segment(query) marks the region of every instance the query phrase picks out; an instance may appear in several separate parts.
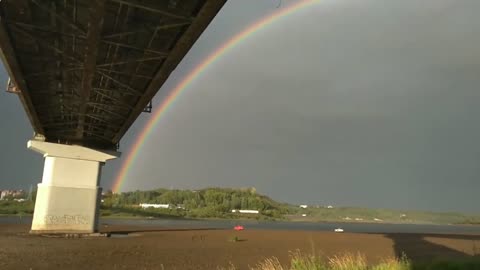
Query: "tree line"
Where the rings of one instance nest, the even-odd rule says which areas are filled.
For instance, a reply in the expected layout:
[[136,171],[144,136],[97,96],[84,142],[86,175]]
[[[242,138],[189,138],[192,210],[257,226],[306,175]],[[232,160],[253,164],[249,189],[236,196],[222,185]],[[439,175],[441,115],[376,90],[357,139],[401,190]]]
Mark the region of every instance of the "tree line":
[[137,191],[118,193],[107,192],[104,196],[102,205],[104,209],[110,208],[115,209],[129,207],[138,207],[139,203],[169,204],[174,206],[173,209],[150,209],[149,211],[168,212],[176,215],[192,217],[220,217],[237,216],[231,213],[231,210],[238,209],[247,209],[260,211],[260,216],[264,216],[278,218],[293,211],[293,208],[287,204],[277,202],[264,195],[258,194],[254,188],[237,189],[215,188],[208,188],[200,190],[177,190],[159,189],[147,191]]

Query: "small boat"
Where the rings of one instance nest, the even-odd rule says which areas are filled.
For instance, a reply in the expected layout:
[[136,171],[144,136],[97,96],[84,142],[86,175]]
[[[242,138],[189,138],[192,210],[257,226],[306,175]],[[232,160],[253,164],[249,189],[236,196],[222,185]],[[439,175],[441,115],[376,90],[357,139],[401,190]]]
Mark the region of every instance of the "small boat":
[[344,232],[344,230],[340,228],[337,228],[333,230],[336,232]]
[[238,225],[234,227],[234,230],[239,231],[244,230],[244,227],[240,225]]

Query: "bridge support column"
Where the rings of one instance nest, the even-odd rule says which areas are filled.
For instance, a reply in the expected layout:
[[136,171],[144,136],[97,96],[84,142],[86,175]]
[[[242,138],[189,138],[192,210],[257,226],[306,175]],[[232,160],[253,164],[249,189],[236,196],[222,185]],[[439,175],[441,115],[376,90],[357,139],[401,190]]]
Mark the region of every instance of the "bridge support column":
[[110,151],[102,151],[74,145],[65,145],[32,140],[28,144],[28,148],[44,155],[45,161],[42,182],[38,186],[31,233],[92,233],[98,231],[98,221],[101,196],[101,187],[99,186],[102,166],[108,160],[117,158],[121,153]]

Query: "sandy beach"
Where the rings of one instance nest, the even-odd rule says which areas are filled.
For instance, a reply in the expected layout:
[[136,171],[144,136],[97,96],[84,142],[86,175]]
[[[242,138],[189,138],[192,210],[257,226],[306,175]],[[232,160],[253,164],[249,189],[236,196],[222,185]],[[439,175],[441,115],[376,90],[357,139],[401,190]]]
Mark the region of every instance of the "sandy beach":
[[[201,229],[177,230],[173,228],[151,228],[127,226],[102,226],[102,232],[116,232],[115,237],[102,237],[71,239],[33,235],[28,234],[29,225],[0,225],[0,269],[173,269],[215,269],[233,264],[239,269],[246,269],[250,266],[255,266],[259,261],[272,256],[278,257],[281,262],[286,264],[292,251],[299,250],[305,253],[313,252],[329,256],[347,252],[354,253],[359,252],[365,255],[370,263],[374,263],[388,257],[399,256],[404,252],[412,261],[427,261],[440,258],[445,259],[466,258],[480,253],[480,235],[436,235],[414,234],[365,234],[301,231],[257,230],[247,230],[242,231]],[[238,242],[230,241],[235,235],[239,238]]]

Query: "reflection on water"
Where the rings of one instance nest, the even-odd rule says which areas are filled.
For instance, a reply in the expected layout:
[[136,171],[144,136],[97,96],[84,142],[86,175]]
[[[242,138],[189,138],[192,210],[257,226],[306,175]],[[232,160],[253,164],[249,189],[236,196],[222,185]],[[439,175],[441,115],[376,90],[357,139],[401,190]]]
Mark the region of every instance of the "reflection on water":
[[[109,219],[101,218],[99,222],[103,225],[126,225],[151,226],[182,229],[206,228],[223,229],[231,229],[236,225],[243,225],[247,229],[263,229],[286,230],[330,231],[332,231],[337,228],[342,228],[345,232],[368,233],[423,233],[446,234],[476,234],[480,235],[480,226],[446,225],[414,224],[395,224],[361,223],[318,223],[296,222],[270,222],[254,221],[250,220],[246,221],[228,220],[199,220],[177,219]],[[31,224],[32,218],[30,217],[0,217],[0,224]]]

